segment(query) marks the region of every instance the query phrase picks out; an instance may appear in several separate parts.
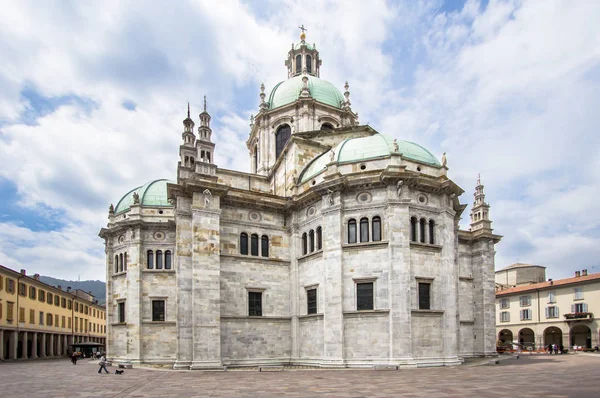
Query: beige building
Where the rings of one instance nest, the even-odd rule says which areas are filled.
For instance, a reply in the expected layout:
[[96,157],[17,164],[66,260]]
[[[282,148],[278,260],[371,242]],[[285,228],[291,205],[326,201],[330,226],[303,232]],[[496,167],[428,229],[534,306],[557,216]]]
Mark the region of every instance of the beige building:
[[78,290],[63,290],[61,286],[56,287],[40,282],[38,274],[27,276],[25,269],[18,272],[0,265],[0,360],[9,359],[31,359],[41,357],[66,356],[70,351],[70,345],[77,342],[96,342],[105,344],[106,326],[105,308],[98,304],[91,294]]
[[575,277],[557,280],[549,279],[545,282],[525,284],[496,291],[497,339],[503,342],[516,342],[537,348],[545,347],[551,344],[562,345],[567,348],[579,347],[590,348],[597,346],[599,339],[599,323],[594,314],[600,314],[600,273],[587,274],[587,270],[577,271]]

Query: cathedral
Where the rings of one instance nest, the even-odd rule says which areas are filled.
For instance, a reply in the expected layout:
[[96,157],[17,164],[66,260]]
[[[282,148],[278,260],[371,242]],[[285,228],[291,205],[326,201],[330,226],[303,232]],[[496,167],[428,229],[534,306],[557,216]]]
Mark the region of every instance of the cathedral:
[[304,365],[320,367],[412,367],[457,365],[467,358],[496,355],[494,268],[495,245],[502,237],[492,233],[489,209],[481,182],[477,183],[469,230],[459,230],[459,221],[466,206],[458,200],[463,190],[448,178],[447,156],[437,157],[418,144],[380,133],[368,125],[361,125],[351,105],[348,82],[342,92],[332,84],[320,78],[322,61],[315,45],[307,42],[303,31],[299,43],[291,45],[285,64],[288,77],[268,91],[261,85],[259,110],[251,120],[248,140],[250,173],[220,168],[215,162],[215,145],[205,98],[197,129],[189,111],[183,123],[176,181],[154,180],[131,190],[109,208],[108,223],[98,234],[105,241],[107,293],[107,357],[115,363],[163,365],[178,369],[223,369],[227,367],[282,365]]

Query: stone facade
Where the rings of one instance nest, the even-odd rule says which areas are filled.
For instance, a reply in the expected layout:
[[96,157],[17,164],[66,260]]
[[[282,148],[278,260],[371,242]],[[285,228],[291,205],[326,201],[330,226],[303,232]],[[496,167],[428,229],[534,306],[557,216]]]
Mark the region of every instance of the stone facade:
[[[483,186],[478,184],[470,231],[460,231],[457,224],[465,207],[457,199],[464,191],[448,178],[445,155],[440,162],[423,147],[382,135],[368,126],[361,126],[350,104],[348,84],[343,94],[331,91],[319,78],[321,61],[315,48],[303,40],[288,53],[288,78],[303,76],[301,91],[277,92],[285,89],[285,81],[274,88],[269,98],[290,99],[274,109],[262,88],[259,114],[252,118],[248,144],[252,174],[222,169],[213,164],[215,147],[211,140],[210,118],[204,106],[197,139],[189,113],[185,120],[176,181],[167,185],[164,194],[170,206],[147,203],[145,193],[120,213],[110,212],[108,226],[99,233],[106,243],[107,269],[108,357],[115,362],[166,364],[180,369],[218,369],[228,366],[298,364],[328,367],[364,367],[382,364],[408,367],[456,365],[465,357],[495,355],[494,246],[501,237],[492,233],[488,207],[483,198]],[[115,253],[127,251],[127,271],[115,274]],[[302,60],[311,60],[313,68],[298,75],[292,72]],[[166,251],[173,254],[167,270]],[[336,107],[331,98],[344,98]]]

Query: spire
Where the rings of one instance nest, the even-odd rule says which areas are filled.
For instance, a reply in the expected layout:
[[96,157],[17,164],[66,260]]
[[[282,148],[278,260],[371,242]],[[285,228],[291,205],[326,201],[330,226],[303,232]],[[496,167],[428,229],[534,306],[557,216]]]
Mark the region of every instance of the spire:
[[344,87],[345,91],[344,93],[345,101],[344,99],[342,106],[343,104],[344,109],[350,109],[351,102],[350,102],[349,98],[350,94],[349,89],[349,85],[347,81],[346,80]]
[[265,93],[265,88],[264,83],[261,83],[260,90],[260,97],[261,101],[259,106],[261,110],[265,110],[268,108],[268,104],[265,101],[266,94]]
[[204,97],[204,101],[203,112],[205,112],[206,114],[207,110],[206,95]]
[[198,140],[205,140],[210,141],[212,132],[210,126],[210,122],[211,118],[207,110],[207,105],[206,96],[204,96],[203,111],[199,116],[200,120],[200,125],[198,129]]
[[[194,123],[190,116],[190,105],[188,101],[187,116],[187,118],[183,120],[184,130],[184,134],[191,134],[193,137],[193,131]],[[184,136],[184,140],[185,142],[185,138]]]
[[187,118],[190,118],[190,105],[188,101],[187,116]]
[[476,188],[475,186],[474,201],[473,206],[470,213],[471,223],[470,222],[471,231],[480,230],[486,230],[491,233],[492,229],[489,211],[490,206],[485,201],[484,187],[481,183],[481,179],[480,174],[478,174]]

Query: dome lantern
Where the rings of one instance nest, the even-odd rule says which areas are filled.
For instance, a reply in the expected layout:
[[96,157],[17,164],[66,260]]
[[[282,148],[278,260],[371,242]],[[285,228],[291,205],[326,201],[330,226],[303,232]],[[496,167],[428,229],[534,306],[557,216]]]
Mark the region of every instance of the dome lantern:
[[292,47],[288,54],[288,58],[285,63],[288,69],[288,78],[298,76],[304,73],[312,76],[319,77],[320,75],[320,67],[322,62],[319,57],[319,53],[314,45],[312,45],[305,42],[307,29],[303,25],[299,27],[302,31],[300,38],[300,43],[296,44],[292,44]]

